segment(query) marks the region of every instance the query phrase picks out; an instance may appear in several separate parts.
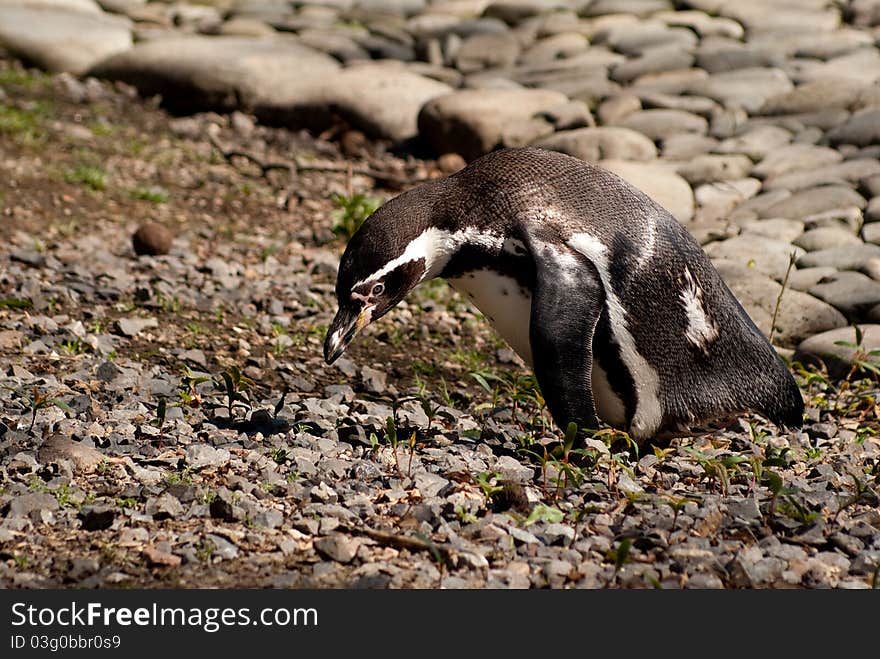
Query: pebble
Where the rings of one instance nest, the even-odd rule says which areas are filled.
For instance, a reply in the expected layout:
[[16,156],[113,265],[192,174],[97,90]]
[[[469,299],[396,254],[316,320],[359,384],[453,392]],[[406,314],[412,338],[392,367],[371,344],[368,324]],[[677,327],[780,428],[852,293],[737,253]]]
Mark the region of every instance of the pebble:
[[182,562],[182,558],[167,551],[164,551],[153,546],[147,546],[142,549],[142,554],[147,561],[148,565],[156,567],[179,567]]
[[157,520],[171,519],[179,517],[183,514],[184,509],[180,501],[174,496],[169,493],[165,493],[157,497],[150,498],[146,503],[145,510],[146,514]]
[[136,255],[160,255],[168,253],[173,243],[173,234],[163,225],[156,222],[146,222],[140,226],[132,236],[132,246]]
[[128,337],[134,337],[145,330],[160,327],[157,318],[145,318],[131,317],[118,319],[116,323],[118,329],[121,334]]
[[219,449],[206,444],[197,444],[187,447],[186,454],[186,460],[187,464],[196,469],[201,469],[207,467],[219,467],[229,462],[231,455],[229,451],[221,448]]
[[80,472],[85,472],[93,469],[104,461],[107,456],[95,449],[90,440],[84,440],[80,442],[74,441],[59,433],[55,433],[50,435],[44,440],[37,453],[38,460],[42,465],[63,460],[68,460],[72,462],[76,470]]
[[116,512],[113,508],[105,506],[84,506],[79,513],[83,528],[89,531],[95,531],[104,530],[110,528],[116,516]]
[[353,538],[342,534],[334,534],[329,536],[316,538],[314,542],[315,549],[322,555],[331,560],[341,563],[350,563],[356,556],[361,543],[357,538]]

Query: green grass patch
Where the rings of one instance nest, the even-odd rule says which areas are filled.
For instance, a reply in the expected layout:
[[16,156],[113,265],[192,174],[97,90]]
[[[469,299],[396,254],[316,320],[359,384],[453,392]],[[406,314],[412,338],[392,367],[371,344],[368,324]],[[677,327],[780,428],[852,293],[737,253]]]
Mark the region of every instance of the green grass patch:
[[331,200],[337,208],[333,213],[333,223],[332,229],[335,235],[349,239],[368,217],[379,208],[383,202],[382,198],[369,196],[362,193],[358,193],[351,196],[336,194],[331,194]]
[[138,186],[129,190],[129,194],[132,198],[141,200],[156,204],[162,204],[168,202],[169,198],[168,192],[161,188],[157,187],[142,187]]
[[0,134],[9,135],[21,143],[35,143],[44,138],[41,113],[35,110],[28,111],[0,104]]
[[4,299],[0,299],[0,309],[30,309],[33,305],[31,301],[32,300],[20,298],[6,298]]
[[68,183],[72,184],[83,185],[95,191],[103,191],[107,189],[108,174],[102,169],[98,167],[85,165],[80,165],[70,169],[66,170],[64,174],[64,180]]
[[48,86],[50,83],[50,76],[42,72],[35,70],[20,70],[12,68],[0,69],[0,86],[16,86],[31,89]]

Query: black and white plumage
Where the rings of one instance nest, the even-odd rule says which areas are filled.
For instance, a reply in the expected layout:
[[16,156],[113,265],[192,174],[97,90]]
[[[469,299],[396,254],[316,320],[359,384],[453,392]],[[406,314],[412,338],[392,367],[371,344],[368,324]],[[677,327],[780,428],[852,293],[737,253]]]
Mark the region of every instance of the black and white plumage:
[[572,420],[582,428],[595,429],[600,419],[642,441],[660,434],[682,434],[698,426],[753,410],[781,426],[796,427],[802,424],[803,402],[794,378],[719,276],[700,246],[668,212],[634,187],[609,172],[563,154],[528,148],[497,151],[478,159],[453,176],[419,186],[387,202],[367,219],[350,241],[341,260],[336,289],[340,308],[326,336],[325,359],[332,364],[362,327],[387,313],[419,283],[440,275],[469,297],[506,341],[533,368],[553,419],[564,429]]

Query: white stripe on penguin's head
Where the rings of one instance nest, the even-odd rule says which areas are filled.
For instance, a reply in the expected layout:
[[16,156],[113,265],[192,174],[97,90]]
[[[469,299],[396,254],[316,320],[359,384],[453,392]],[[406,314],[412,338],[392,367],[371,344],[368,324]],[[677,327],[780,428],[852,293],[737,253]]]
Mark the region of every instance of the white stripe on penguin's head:
[[425,264],[425,270],[419,281],[430,279],[440,274],[454,254],[465,244],[473,244],[496,250],[500,249],[504,239],[495,234],[483,232],[472,227],[453,232],[433,227],[429,227],[418,236],[408,243],[402,254],[389,261],[378,270],[354,284],[352,288],[355,289],[369,282],[376,281],[387,275],[404,263],[423,260]]

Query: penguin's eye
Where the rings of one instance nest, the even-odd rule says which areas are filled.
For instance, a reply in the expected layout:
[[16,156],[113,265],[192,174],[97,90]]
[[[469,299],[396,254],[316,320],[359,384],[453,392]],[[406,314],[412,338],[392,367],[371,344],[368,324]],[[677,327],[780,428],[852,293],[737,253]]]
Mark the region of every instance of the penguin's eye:
[[383,283],[378,283],[373,286],[371,293],[372,296],[377,296],[381,295],[384,291],[385,288]]

